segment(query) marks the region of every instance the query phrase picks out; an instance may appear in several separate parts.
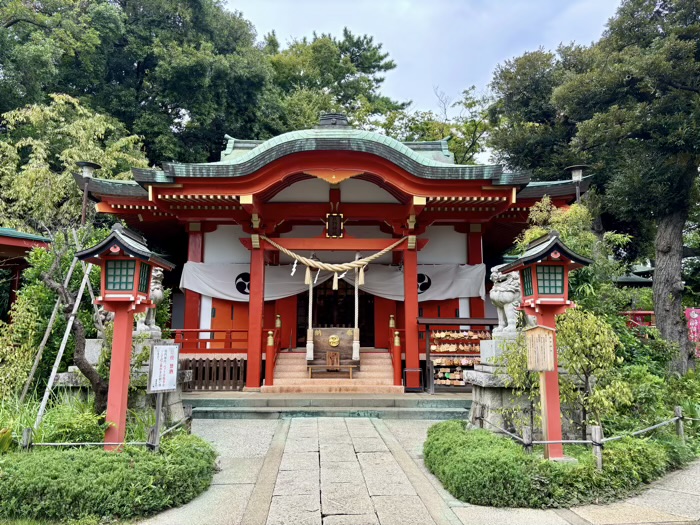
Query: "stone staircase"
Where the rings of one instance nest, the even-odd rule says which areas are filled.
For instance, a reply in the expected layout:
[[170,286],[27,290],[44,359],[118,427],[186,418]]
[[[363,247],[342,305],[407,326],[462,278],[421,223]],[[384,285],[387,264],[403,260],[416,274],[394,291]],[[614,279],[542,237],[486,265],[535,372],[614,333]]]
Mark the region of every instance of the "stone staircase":
[[314,371],[314,377],[310,379],[308,375],[307,363],[304,352],[285,352],[278,354],[273,385],[262,385],[261,393],[292,393],[305,394],[355,393],[376,394],[398,394],[403,393],[403,386],[393,386],[393,371],[391,357],[387,351],[361,352],[360,367],[353,370],[353,378],[349,379],[347,371],[334,372]]

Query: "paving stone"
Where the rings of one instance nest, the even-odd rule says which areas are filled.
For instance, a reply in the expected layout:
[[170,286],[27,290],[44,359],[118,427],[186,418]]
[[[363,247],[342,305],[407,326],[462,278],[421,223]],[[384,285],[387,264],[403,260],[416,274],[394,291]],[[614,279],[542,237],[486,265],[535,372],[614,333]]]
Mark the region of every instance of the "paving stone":
[[467,506],[452,509],[464,525],[491,525],[496,524],[519,525],[569,525],[569,522],[557,515],[554,511],[548,510],[526,509],[519,508],[513,509],[506,509],[489,507],[473,506]]
[[356,452],[359,453],[374,452],[389,451],[382,439],[378,437],[374,438],[353,438],[353,445]]
[[326,462],[321,468],[321,481],[322,485],[330,483],[349,483],[366,485],[358,461],[352,462]]
[[325,516],[323,519],[323,525],[379,525],[379,523],[376,514],[372,513],[373,514],[353,515],[335,515]]
[[377,470],[363,470],[363,474],[368,491],[371,496],[411,496],[416,494],[415,490],[404,472],[399,468],[398,470],[392,469],[390,472]]
[[326,432],[322,430],[319,433],[319,442],[321,445],[328,444],[352,444],[352,439],[347,431],[341,432]]
[[663,478],[661,481],[654,485],[658,488],[662,488],[691,494],[700,495],[700,472],[694,473],[691,471],[684,470],[675,473]]
[[381,525],[436,525],[421,500],[418,496],[374,496],[371,498]]
[[439,422],[438,420],[412,420],[388,419],[383,421],[405,450],[414,458],[422,458],[423,452],[423,444],[427,437],[427,432],[430,427]]
[[214,474],[212,484],[217,485],[240,484],[255,483],[259,472],[265,458],[239,458],[221,457],[218,461],[221,470]]
[[315,470],[301,470],[297,471],[279,471],[275,485],[273,495],[278,496],[305,495],[318,494],[319,490],[319,472]]
[[356,462],[357,458],[354,447],[350,444],[344,444],[323,445],[320,446],[320,456],[321,464],[328,462]]
[[321,525],[321,517],[319,495],[313,495],[291,496],[273,496],[267,520],[267,525]]
[[[659,488],[652,488],[633,498],[626,500],[628,503],[657,510],[658,511],[687,518],[700,519],[700,498],[693,494],[661,489]],[[660,485],[665,485],[662,480]],[[694,484],[697,485],[697,479]]]
[[648,507],[644,507],[623,502],[606,505],[592,505],[577,507],[571,509],[574,513],[595,525],[603,525],[642,524],[658,522],[677,522],[690,521],[686,518],[659,511]]
[[287,439],[285,447],[285,453],[290,452],[319,452],[318,438],[299,438],[297,439]]
[[369,514],[374,512],[374,507],[364,484],[340,483],[330,483],[323,485],[321,493],[321,506],[323,515],[339,515],[362,514]]
[[171,509],[139,523],[139,525],[163,525],[203,523],[202,517],[206,516],[206,525],[238,525],[240,522],[253,489],[254,484],[236,484],[238,485],[213,486],[185,506]]
[[253,457],[265,457],[275,431],[280,420],[226,420],[222,419],[208,420],[194,419],[192,429],[193,433],[210,442],[222,457],[236,457],[240,458]]
[[319,454],[316,452],[285,452],[282,457],[280,467],[280,471],[303,470],[319,470]]

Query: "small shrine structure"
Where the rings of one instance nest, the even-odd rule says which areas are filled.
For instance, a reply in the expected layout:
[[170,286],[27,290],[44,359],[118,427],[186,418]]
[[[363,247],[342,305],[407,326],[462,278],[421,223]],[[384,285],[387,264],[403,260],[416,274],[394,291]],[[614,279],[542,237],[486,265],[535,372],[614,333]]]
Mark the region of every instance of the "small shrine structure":
[[[161,169],[132,169],[134,181],[117,181],[76,174],[76,183],[101,213],[116,215],[177,265],[163,284],[174,287],[172,327],[183,357],[239,357],[246,361],[245,387],[273,392],[393,392],[420,387],[426,367],[425,341],[431,338],[417,318],[479,319],[480,324],[464,322],[455,330],[489,331],[483,323],[496,314],[486,302],[487,267],[496,264],[526,225],[530,207],[547,194],[557,206],[567,206],[575,200],[577,184],[584,192],[590,181],[531,182],[528,172],[509,172],[499,165],[457,165],[445,141],[403,143],[381,134],[352,128],[343,114],[325,114],[316,128],[291,132],[263,141],[227,138],[219,161],[204,163],[163,163]],[[307,366],[325,364],[332,349],[340,353],[340,365],[357,367],[352,379],[319,373],[309,378]],[[453,344],[468,357],[473,348],[479,353],[478,342]]]

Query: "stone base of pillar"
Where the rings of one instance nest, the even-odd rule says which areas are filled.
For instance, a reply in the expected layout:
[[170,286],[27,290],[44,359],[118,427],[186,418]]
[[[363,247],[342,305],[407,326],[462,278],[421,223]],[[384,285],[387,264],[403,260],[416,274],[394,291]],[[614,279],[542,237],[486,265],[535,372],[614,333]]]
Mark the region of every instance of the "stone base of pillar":
[[354,340],[352,344],[352,360],[360,361],[360,341],[358,340]]

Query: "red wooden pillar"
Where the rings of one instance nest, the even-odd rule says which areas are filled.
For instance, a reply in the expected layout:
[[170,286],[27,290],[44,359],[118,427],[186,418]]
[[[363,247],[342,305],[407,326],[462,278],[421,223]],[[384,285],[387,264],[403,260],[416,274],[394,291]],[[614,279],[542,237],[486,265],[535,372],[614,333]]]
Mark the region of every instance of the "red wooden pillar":
[[13,269],[12,282],[10,291],[10,295],[9,306],[11,308],[17,298],[17,293],[19,292],[21,285],[21,278],[24,267],[25,266],[21,264],[17,264],[12,267]]
[[[184,329],[200,329],[201,294],[189,290],[185,290],[185,308]],[[188,261],[202,263],[204,254],[204,234],[201,230],[201,225],[198,223],[191,223],[188,229],[189,234],[188,245]]]
[[[126,419],[128,399],[128,391],[130,376],[130,364],[132,352],[132,334],[134,327],[134,313],[131,301],[122,303],[114,303],[114,331],[111,356],[106,420],[110,425],[105,434],[105,443],[121,443],[125,442]],[[106,445],[104,450],[112,450],[120,448],[120,445]]]
[[[467,264],[472,265],[483,264],[482,224],[470,224],[467,236],[468,245]],[[470,317],[475,318],[485,318],[485,307],[484,300],[480,297],[469,297],[470,313]]]
[[246,388],[259,388],[261,384],[261,374],[262,360],[264,301],[265,264],[264,250],[253,248],[251,252],[250,277],[249,313],[248,326],[248,362]]
[[[413,250],[406,250],[404,253],[404,308],[406,368],[413,369],[420,369],[419,350],[418,327],[417,319],[418,317],[418,295],[417,272],[417,251]],[[411,388],[416,388],[420,386],[420,372],[407,373],[406,387]]]

